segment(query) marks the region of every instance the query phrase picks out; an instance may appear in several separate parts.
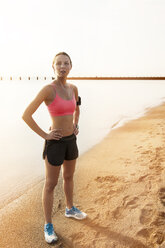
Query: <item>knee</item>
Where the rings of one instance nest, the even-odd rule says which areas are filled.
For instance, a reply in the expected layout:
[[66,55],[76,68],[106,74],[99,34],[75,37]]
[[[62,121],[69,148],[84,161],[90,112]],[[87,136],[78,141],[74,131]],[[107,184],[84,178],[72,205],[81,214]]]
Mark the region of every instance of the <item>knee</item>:
[[45,185],[45,189],[47,192],[51,192],[54,191],[55,186],[56,188],[57,182],[54,182],[47,180],[46,179]]
[[69,182],[73,180],[73,175],[65,174],[63,174],[63,179],[65,182]]

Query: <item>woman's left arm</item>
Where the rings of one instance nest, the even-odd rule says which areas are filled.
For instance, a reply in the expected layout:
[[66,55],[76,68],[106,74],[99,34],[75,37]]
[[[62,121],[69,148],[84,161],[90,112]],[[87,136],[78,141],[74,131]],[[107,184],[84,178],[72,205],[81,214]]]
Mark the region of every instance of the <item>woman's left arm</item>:
[[79,98],[78,97],[78,90],[76,86],[73,86],[74,93],[75,95],[76,103],[76,107],[73,118],[74,131],[74,135],[75,133],[77,135],[79,131],[78,122],[79,122],[80,110],[79,105],[77,105],[77,103]]

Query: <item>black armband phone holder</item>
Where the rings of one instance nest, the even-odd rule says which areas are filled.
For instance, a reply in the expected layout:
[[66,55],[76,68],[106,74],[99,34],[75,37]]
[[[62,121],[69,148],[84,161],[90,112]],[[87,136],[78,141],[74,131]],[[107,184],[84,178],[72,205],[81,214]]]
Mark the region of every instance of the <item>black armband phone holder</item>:
[[81,98],[82,97],[78,96],[77,106],[81,105]]

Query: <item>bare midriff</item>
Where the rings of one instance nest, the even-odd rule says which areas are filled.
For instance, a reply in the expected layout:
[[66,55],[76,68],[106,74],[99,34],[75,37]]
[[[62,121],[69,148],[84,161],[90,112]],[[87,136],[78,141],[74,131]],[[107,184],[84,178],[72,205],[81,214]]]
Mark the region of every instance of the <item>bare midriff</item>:
[[72,135],[74,130],[73,123],[73,115],[65,115],[63,116],[57,116],[53,117],[52,115],[51,119],[52,117],[52,121],[51,130],[55,129],[59,129],[61,134],[63,137],[67,136]]

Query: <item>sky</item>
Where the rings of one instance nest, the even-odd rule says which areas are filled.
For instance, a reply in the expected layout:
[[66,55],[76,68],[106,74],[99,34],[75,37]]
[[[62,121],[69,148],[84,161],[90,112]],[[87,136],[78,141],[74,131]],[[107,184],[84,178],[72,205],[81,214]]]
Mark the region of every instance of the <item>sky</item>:
[[165,0],[60,0],[0,0],[0,76],[11,75],[20,76],[27,75],[31,76],[34,75],[53,76],[52,61],[56,53],[63,51],[67,52],[71,56],[73,67],[69,76],[165,76],[165,51],[164,47],[165,41]]

